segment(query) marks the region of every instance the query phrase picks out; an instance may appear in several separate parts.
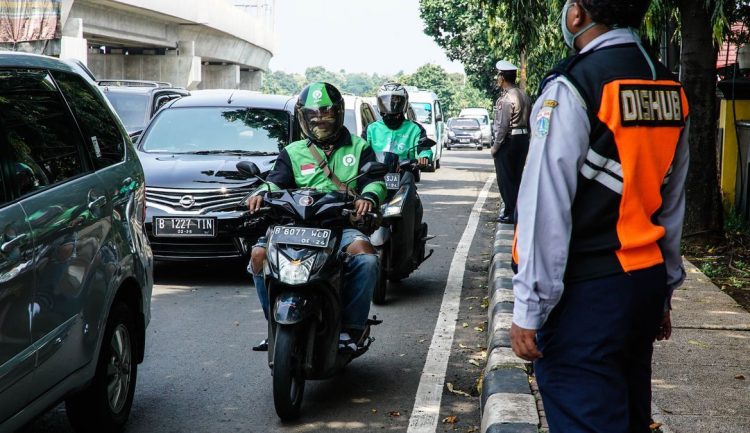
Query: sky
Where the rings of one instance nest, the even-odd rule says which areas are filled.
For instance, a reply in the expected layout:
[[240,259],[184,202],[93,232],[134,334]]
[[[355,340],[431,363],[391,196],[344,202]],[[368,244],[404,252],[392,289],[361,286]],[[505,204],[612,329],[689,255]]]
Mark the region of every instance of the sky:
[[464,72],[461,63],[449,61],[440,47],[428,36],[423,33],[424,24],[419,15],[419,0],[276,0],[275,26],[277,37],[276,49],[270,62],[270,70],[301,73],[308,67],[321,66],[333,71],[359,72],[385,74],[394,74],[400,71],[411,73],[424,63],[434,63],[444,67],[449,72]]

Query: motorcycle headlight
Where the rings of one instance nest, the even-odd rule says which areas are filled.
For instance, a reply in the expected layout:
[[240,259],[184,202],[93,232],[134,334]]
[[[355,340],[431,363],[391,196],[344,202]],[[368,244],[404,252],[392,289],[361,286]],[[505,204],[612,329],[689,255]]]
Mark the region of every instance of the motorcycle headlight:
[[387,217],[399,215],[402,213],[403,202],[405,195],[399,195],[386,204],[383,212],[383,216]]
[[304,260],[290,260],[282,254],[279,254],[279,280],[283,283],[289,285],[305,284],[309,279],[315,260],[315,255],[311,256]]

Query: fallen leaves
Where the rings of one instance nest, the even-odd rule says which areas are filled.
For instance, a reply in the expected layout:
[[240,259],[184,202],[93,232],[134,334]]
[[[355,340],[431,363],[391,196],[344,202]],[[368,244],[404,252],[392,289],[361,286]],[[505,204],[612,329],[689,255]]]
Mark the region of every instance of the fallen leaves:
[[390,411],[389,414],[390,417],[400,417],[401,415],[400,411]]
[[700,341],[694,340],[689,340],[688,343],[692,345],[696,346],[702,349],[706,349],[710,347],[708,344]]
[[735,379],[740,380],[744,380],[746,379],[744,375],[740,374],[739,374],[735,376]]
[[469,326],[469,324],[465,322],[463,322],[462,327],[464,328],[468,328]]
[[649,426],[651,430],[656,430],[660,428],[663,424],[658,422],[654,422]]
[[452,383],[448,382],[447,384],[446,382],[446,386],[447,390],[453,394],[465,397],[471,397],[471,395],[464,391],[454,388],[454,386]]
[[449,416],[445,418],[441,421],[445,424],[454,424],[458,422],[458,417],[456,416]]
[[479,367],[481,367],[480,362],[474,359],[470,359],[468,362],[473,365]]
[[489,299],[488,297],[484,297],[481,303],[481,307],[485,309],[487,309],[489,306]]

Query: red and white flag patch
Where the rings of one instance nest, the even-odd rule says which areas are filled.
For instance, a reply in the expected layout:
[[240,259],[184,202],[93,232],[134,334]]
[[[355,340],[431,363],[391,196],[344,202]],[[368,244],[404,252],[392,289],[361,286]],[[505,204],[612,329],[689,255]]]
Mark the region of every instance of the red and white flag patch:
[[313,162],[309,164],[304,164],[300,166],[300,170],[302,175],[304,176],[311,175],[315,173],[316,166]]

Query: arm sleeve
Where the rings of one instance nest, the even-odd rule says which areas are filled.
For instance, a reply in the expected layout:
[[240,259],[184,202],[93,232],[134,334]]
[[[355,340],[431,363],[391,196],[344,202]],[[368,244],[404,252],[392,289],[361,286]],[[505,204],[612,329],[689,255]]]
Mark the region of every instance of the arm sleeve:
[[[416,122],[414,122],[420,130],[420,133],[418,141],[418,145],[422,144],[428,139],[426,131],[422,125]],[[418,158],[427,158],[431,163],[433,159],[433,151],[430,149],[423,151],[419,153]]]
[[[357,181],[357,183],[363,197],[370,200],[377,208],[385,200],[386,194],[386,188],[385,183],[382,178],[364,176]],[[376,156],[370,145],[364,147],[360,156],[360,170],[367,162],[376,162],[377,160]]]
[[366,128],[365,127],[360,137],[369,143],[371,142],[368,139],[368,134],[369,126],[372,124],[368,124]]
[[[526,329],[539,329],[562,295],[572,224],[571,208],[577,187],[578,173],[584,161],[589,143],[590,124],[584,107],[574,95],[571,88],[559,81],[553,81],[547,86],[534,107],[532,118],[532,136],[526,165],[523,174],[517,203],[518,221],[514,253],[518,261],[518,273],[513,279],[515,299],[513,321],[516,325]],[[558,104],[543,104],[547,100],[556,101]]]
[[680,246],[685,210],[685,195],[684,184],[687,176],[689,161],[689,145],[688,140],[689,120],[685,126],[676,149],[671,171],[668,180],[662,189],[662,208],[657,218],[657,223],[665,229],[665,235],[659,242],[667,272],[667,282],[668,294],[665,309],[671,309],[671,297],[674,290],[681,285],[685,278],[685,272],[680,250]]
[[505,100],[505,98],[501,98],[498,102],[495,112],[495,119],[494,124],[495,132],[494,141],[492,149],[493,156],[499,149],[503,143],[509,131],[512,107],[509,101]]
[[273,169],[269,173],[266,179],[271,185],[272,190],[287,189],[296,187],[296,183],[290,157],[286,149],[283,149],[280,153],[276,161]]

